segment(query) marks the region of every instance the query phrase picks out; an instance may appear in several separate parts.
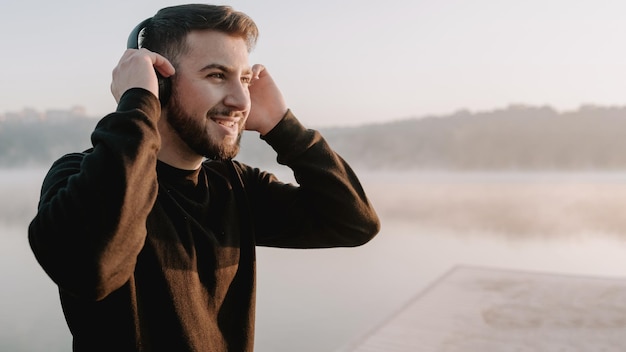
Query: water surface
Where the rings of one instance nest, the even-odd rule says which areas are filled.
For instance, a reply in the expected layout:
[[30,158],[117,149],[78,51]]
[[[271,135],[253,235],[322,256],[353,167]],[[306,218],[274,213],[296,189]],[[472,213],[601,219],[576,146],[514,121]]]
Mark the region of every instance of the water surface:
[[[361,178],[384,223],[380,235],[363,247],[347,249],[312,250],[293,250],[258,248],[257,352],[329,352],[338,350],[361,336],[399,309],[415,295],[455,266],[463,264],[590,276],[626,278],[626,217],[621,216],[626,205],[626,177],[622,174],[526,174],[368,173]],[[71,339],[62,316],[56,288],[37,264],[27,244],[26,227],[35,210],[43,170],[0,171],[0,275],[3,283],[0,293],[0,351],[54,352],[71,350]]]

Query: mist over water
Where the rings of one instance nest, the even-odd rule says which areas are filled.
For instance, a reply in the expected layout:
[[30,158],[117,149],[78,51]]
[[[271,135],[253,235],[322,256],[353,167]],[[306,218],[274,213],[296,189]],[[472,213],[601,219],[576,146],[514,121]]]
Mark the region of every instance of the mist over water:
[[[418,293],[457,265],[475,265],[578,275],[626,278],[626,218],[621,213],[626,207],[626,174],[614,173],[561,174],[557,173],[493,173],[361,172],[361,180],[382,220],[382,230],[379,236],[363,247],[346,249],[308,250],[258,249],[258,286],[256,350],[263,352],[328,352],[341,350],[387,318]],[[63,319],[56,288],[36,262],[28,246],[26,228],[35,211],[44,170],[26,169],[22,170],[0,170],[0,276],[3,288],[0,292],[0,351],[71,351],[71,338]]]

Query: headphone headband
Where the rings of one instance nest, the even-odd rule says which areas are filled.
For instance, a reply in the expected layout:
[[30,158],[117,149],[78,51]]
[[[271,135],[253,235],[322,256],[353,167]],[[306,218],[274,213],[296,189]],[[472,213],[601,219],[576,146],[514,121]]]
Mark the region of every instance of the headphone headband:
[[139,49],[139,36],[141,32],[149,23],[152,19],[152,16],[151,18],[146,19],[139,23],[131,32],[128,38],[127,43],[127,49]]

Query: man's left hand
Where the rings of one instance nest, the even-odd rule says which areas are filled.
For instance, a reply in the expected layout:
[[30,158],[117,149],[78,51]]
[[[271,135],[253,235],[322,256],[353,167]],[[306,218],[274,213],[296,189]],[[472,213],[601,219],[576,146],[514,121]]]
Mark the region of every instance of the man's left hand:
[[281,92],[273,80],[268,71],[263,65],[257,64],[252,67],[253,73],[253,78],[250,84],[249,89],[251,100],[251,110],[245,125],[246,130],[258,131],[262,135],[266,134],[277,125],[287,112],[288,108]]

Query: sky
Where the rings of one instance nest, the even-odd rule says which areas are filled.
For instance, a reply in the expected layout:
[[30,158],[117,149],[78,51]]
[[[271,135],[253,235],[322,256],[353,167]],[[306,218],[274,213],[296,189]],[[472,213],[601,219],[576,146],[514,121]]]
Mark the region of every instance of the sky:
[[[558,110],[573,110],[586,104],[623,106],[626,101],[626,0],[389,0],[376,2],[351,0],[321,0],[306,2],[279,0],[226,0],[215,4],[227,4],[251,16],[260,28],[260,37],[250,62],[264,64],[281,88],[289,106],[305,124],[315,127],[379,123],[416,117],[451,114],[459,110],[482,111],[503,108],[511,104],[548,105]],[[0,15],[1,66],[3,74],[0,84],[0,114],[30,108],[41,111],[84,106],[89,116],[102,116],[115,109],[115,102],[109,91],[111,72],[124,51],[128,34],[137,23],[164,7],[186,2],[157,0],[111,0],[104,2],[77,0],[3,0]]]

